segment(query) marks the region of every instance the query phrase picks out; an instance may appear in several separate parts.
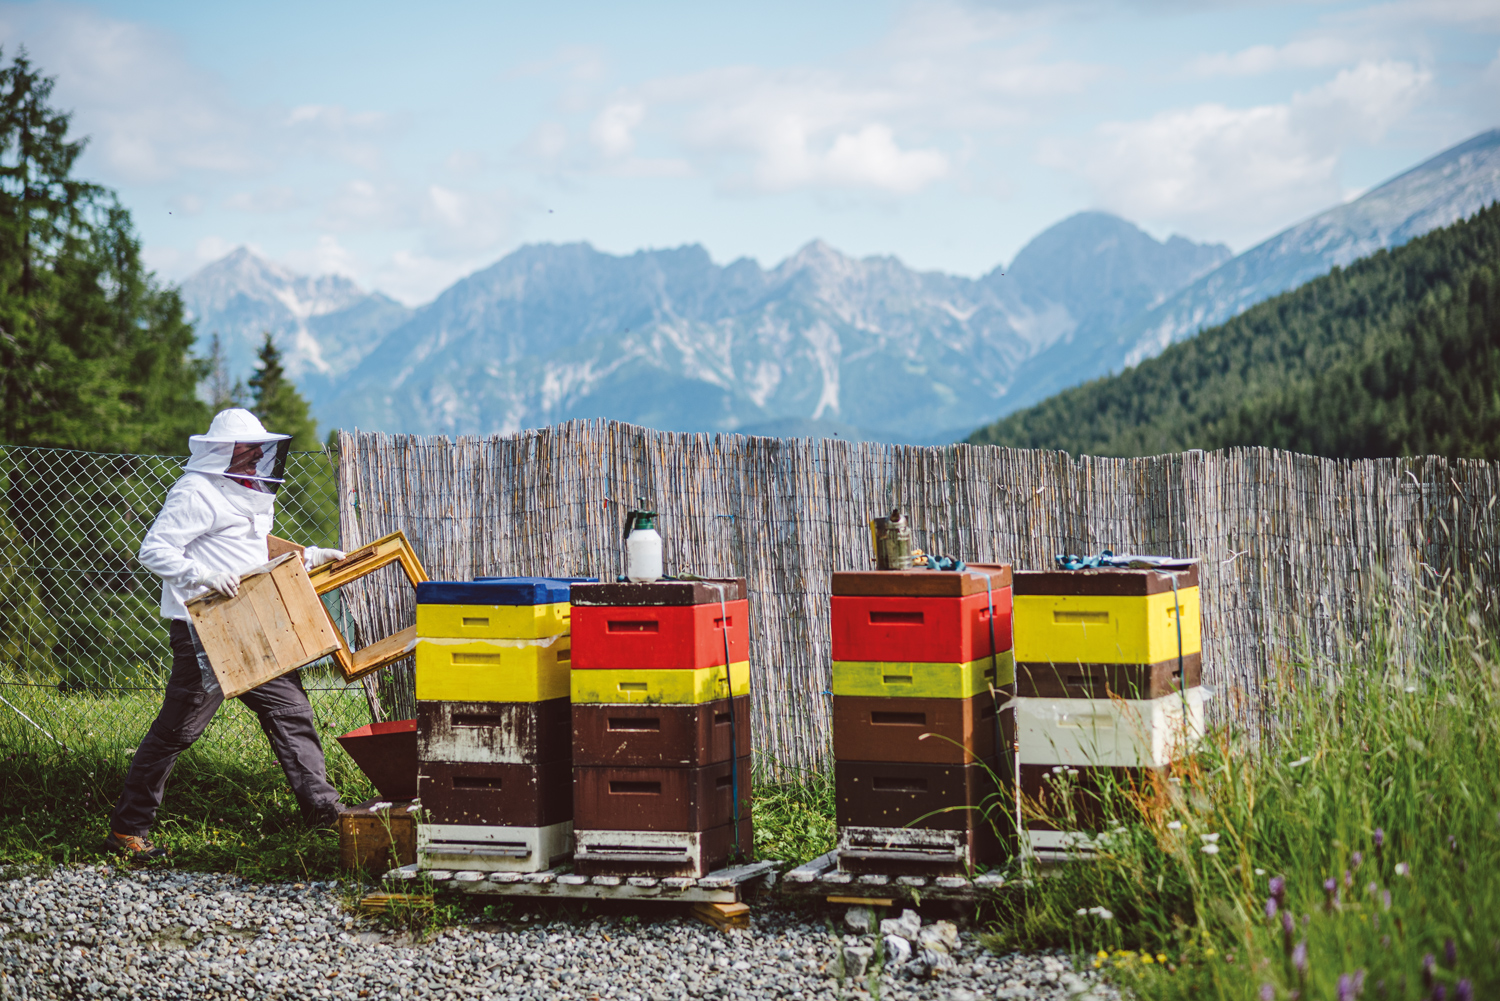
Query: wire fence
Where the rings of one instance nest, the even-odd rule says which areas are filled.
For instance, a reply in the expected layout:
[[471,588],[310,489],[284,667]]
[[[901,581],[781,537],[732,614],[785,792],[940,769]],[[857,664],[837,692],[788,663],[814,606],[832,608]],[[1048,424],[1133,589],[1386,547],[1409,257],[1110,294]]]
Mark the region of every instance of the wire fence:
[[[132,455],[0,445],[0,743],[52,739],[65,745],[93,740],[139,740],[158,711],[171,664],[166,621],[160,617],[161,580],[138,564],[135,554],[172,484],[181,476],[185,457]],[[286,483],[277,497],[275,533],[301,543],[336,547],[338,540],[336,468],[328,453],[307,452],[289,456]],[[364,688],[345,685],[330,662],[321,662],[301,672],[322,731],[340,734],[370,721]],[[233,699],[218,714],[203,739],[263,748],[256,717]]]

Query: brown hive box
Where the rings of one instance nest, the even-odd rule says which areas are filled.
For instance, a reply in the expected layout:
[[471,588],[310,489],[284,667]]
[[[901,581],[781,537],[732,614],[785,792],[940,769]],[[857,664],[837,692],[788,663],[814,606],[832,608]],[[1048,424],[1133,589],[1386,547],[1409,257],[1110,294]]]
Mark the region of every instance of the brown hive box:
[[[392,802],[373,799],[349,809],[339,817],[338,826],[341,870],[378,873],[416,862],[416,829],[414,819],[410,814],[411,801]],[[383,802],[387,802],[386,809],[376,811],[371,808]]]
[[419,701],[417,717],[417,746],[420,759],[428,761],[534,764],[570,758],[572,743],[572,711],[569,697],[564,697],[534,702]]
[[573,810],[572,766],[568,759],[536,765],[470,762],[421,762],[417,784],[425,821],[434,824],[540,828],[571,819]]
[[574,873],[586,876],[701,877],[734,861],[746,861],[753,857],[753,822],[747,813],[738,824],[738,851],[736,855],[735,825],[731,822],[706,831],[684,832],[601,830],[575,831]]
[[1012,801],[996,760],[968,765],[835,761],[836,820],[839,826],[892,828],[911,826],[942,830],[966,830],[981,824],[988,813],[998,810],[1004,812]]
[[899,571],[858,571],[836,572],[832,575],[832,594],[842,596],[961,597],[990,590],[997,591],[1011,584],[1012,572],[1010,564],[969,564],[963,572],[918,569]]
[[570,589],[570,601],[573,606],[601,606],[634,607],[699,605],[720,603],[721,596],[719,588],[713,585],[723,585],[722,599],[725,603],[747,599],[748,593],[744,577],[718,579],[657,581],[650,583],[574,583]]
[[[697,768],[637,767],[577,767],[574,771],[574,830],[666,831],[689,832],[709,830],[734,821],[733,778],[729,761]],[[748,754],[737,761],[739,812],[742,819],[751,815],[751,759]]]
[[997,729],[996,710],[1011,698],[1013,686],[1004,686],[994,694],[985,692],[966,699],[944,698],[913,698],[870,696],[834,696],[832,700],[834,757],[839,761],[897,762],[962,765],[996,758],[997,749],[1010,749],[1015,733],[1014,711],[1007,709],[1000,710]]
[[1023,697],[1048,698],[1105,698],[1116,697],[1134,700],[1155,699],[1201,685],[1202,654],[1195,652],[1183,656],[1180,666],[1177,657],[1154,664],[1060,664],[1020,662],[1016,664],[1016,693]]
[[[722,699],[705,704],[577,704],[572,706],[573,761],[576,766],[698,767],[730,760],[732,756],[730,734],[731,700]],[[750,696],[739,696],[733,700],[735,740],[733,749],[740,757],[750,754]]]

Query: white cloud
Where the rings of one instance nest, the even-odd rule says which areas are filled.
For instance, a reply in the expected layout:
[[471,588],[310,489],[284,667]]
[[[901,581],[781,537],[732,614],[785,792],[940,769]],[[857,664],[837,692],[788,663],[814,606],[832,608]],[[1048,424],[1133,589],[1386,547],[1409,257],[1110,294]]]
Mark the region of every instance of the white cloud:
[[644,120],[645,106],[638,101],[617,101],[609,104],[596,116],[590,128],[590,138],[595,147],[607,158],[621,158],[631,153],[635,146],[634,130]]
[[1191,74],[1202,76],[1253,76],[1291,68],[1323,68],[1345,64],[1357,56],[1353,43],[1347,38],[1331,36],[1320,36],[1293,41],[1281,46],[1255,45],[1234,53],[1217,53],[1199,56],[1189,63],[1188,69]]
[[1409,116],[1431,84],[1431,74],[1404,62],[1364,62],[1283,103],[1237,109],[1215,102],[1160,113],[1142,121],[1109,123],[1100,127],[1090,142],[1044,145],[1044,160],[1082,175],[1091,185],[1099,204],[1124,216],[1158,226],[1235,241],[1260,237],[1299,216],[1340,201],[1339,163],[1350,144],[1375,142],[1393,125]]

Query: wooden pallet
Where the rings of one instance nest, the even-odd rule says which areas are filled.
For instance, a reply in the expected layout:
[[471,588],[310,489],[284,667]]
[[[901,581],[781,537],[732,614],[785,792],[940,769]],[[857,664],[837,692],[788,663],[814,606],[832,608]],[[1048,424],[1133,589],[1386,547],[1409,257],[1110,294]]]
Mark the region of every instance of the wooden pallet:
[[582,876],[573,873],[565,866],[534,873],[429,870],[421,871],[414,865],[403,866],[386,873],[386,882],[396,885],[425,876],[437,888],[481,895],[540,898],[595,899],[731,904],[769,889],[776,881],[776,863],[765,861],[716,871],[699,878],[675,877]]
[[779,882],[779,893],[788,897],[821,899],[830,904],[863,904],[875,906],[893,906],[899,902],[917,903],[936,901],[976,902],[996,895],[1009,885],[998,873],[985,873],[972,878],[961,876],[926,876],[867,874],[855,875],[838,870],[839,851],[835,850],[787,872]]

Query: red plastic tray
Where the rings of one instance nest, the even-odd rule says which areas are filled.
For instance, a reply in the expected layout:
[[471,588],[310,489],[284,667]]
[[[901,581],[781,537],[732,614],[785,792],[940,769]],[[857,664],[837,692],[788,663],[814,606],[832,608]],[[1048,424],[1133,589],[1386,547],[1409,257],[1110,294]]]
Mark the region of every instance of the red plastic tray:
[[[962,597],[912,597],[832,596],[832,659],[838,661],[942,663],[963,663],[988,657],[992,653],[989,623],[990,596],[983,592]],[[1012,594],[1009,586],[993,591],[995,653],[1007,651],[1012,648]]]
[[724,619],[727,612],[730,662],[737,663],[748,660],[748,600],[728,602],[722,612],[719,604],[635,607],[573,606],[571,624],[571,664],[573,669],[695,669],[725,664]]

